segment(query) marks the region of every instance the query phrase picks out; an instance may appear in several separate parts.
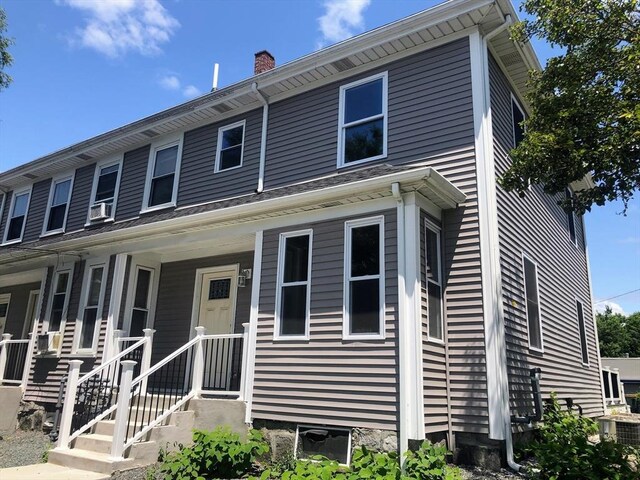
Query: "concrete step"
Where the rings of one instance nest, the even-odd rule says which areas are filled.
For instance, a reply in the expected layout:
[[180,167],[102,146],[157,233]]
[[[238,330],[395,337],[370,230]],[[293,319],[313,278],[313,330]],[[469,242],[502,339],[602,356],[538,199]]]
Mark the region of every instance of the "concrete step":
[[49,452],[48,461],[49,463],[75,469],[84,470],[105,474],[110,474],[115,471],[129,469],[138,465],[133,458],[128,458],[121,460],[115,460],[111,458],[109,454],[74,448],[75,449],[60,450],[54,449]]
[[113,437],[111,435],[95,434],[85,434],[79,436],[74,442],[73,449],[87,450],[95,452],[108,454],[111,450]]
[[111,474],[106,474],[91,472],[84,470],[73,469],[66,467],[49,463],[41,463],[30,465],[0,469],[0,479],[5,480],[110,480]]

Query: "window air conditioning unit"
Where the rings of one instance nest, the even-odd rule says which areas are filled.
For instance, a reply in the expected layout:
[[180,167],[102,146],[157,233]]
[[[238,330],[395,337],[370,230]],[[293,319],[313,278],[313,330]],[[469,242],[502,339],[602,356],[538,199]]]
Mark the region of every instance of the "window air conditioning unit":
[[61,343],[62,335],[60,332],[48,332],[44,334],[39,334],[37,340],[37,352],[41,354],[53,352],[57,352],[59,348]]
[[95,221],[107,219],[111,216],[111,209],[112,205],[107,203],[101,203],[95,204],[90,207],[90,213],[89,215],[90,221]]

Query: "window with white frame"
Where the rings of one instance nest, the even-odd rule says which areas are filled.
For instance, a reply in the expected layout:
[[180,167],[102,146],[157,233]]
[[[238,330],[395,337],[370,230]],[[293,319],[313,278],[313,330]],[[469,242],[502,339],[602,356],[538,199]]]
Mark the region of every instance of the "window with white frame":
[[540,314],[539,289],[538,285],[537,264],[526,256],[523,256],[524,284],[529,341],[529,345],[531,349],[541,351],[543,347],[541,319]]
[[[576,228],[575,215],[573,211],[568,211],[570,212],[566,212],[568,224],[568,228],[571,242],[577,245]],[[573,197],[573,193],[570,188],[565,188],[565,200],[569,200]]]
[[3,334],[6,326],[6,322],[7,318],[11,296],[10,292],[5,294],[0,294],[0,335]]
[[387,152],[387,72],[384,72],[340,87],[339,122],[338,167],[386,157]]
[[64,228],[67,216],[72,187],[72,177],[68,177],[59,179],[53,181],[51,187],[48,206],[43,233],[58,233],[64,231]]
[[147,326],[150,308],[151,296],[151,290],[154,271],[148,268],[138,266],[136,269],[133,297],[133,302],[131,308],[131,316],[129,328],[129,336],[134,337],[140,337],[144,335],[143,331]]
[[428,222],[425,229],[425,257],[428,305],[428,338],[442,341],[444,339],[443,332],[443,307],[442,303],[443,299],[442,283],[441,239],[440,230]]
[[345,322],[343,328],[343,337],[348,338],[384,338],[384,216],[375,218],[349,221],[345,223],[345,252],[344,275]]
[[104,204],[104,211],[97,215],[100,219],[113,218],[115,211],[121,166],[120,162],[97,165],[93,186],[92,199],[90,209],[90,220],[92,220],[91,210]]
[[31,191],[30,190],[15,192],[12,198],[6,227],[5,228],[5,242],[21,241],[24,231],[27,215]]
[[576,300],[577,317],[578,323],[579,334],[581,349],[581,356],[583,364],[588,365],[589,361],[588,349],[586,333],[586,327],[584,317],[584,310],[582,302]]
[[231,169],[242,166],[245,125],[245,120],[220,128],[218,132],[217,146],[215,168],[215,172]]
[[80,326],[77,332],[77,351],[95,351],[98,339],[101,319],[104,293],[106,267],[106,263],[96,263],[94,264],[87,264],[83,286],[81,305],[79,312],[79,318]]
[[50,301],[50,310],[48,319],[47,330],[51,332],[60,331],[64,319],[66,315],[69,297],[69,292],[71,285],[71,270],[62,270],[56,272],[53,279],[53,294]]
[[176,201],[181,150],[181,141],[177,140],[152,149],[147,174],[147,181],[145,193],[145,203],[142,210],[175,206]]
[[525,131],[523,123],[525,119],[525,115],[522,109],[514,97],[512,97],[512,103],[511,101],[512,111],[512,118],[513,138],[513,142],[514,148],[518,146],[521,141],[523,140]]
[[276,313],[276,338],[308,337],[309,330],[310,294],[312,234],[311,230],[286,233],[280,235],[277,284]]

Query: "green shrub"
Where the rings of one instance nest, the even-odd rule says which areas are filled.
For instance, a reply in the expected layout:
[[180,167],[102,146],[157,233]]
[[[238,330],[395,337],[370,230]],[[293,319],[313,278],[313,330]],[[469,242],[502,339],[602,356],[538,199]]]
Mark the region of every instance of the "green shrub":
[[355,450],[353,455],[351,468],[353,473],[347,478],[355,480],[367,478],[385,480],[395,480],[400,478],[400,466],[398,460],[398,456],[395,452],[383,453],[375,452],[370,450],[365,447],[362,447]]
[[261,434],[253,429],[250,433],[248,440],[244,442],[240,440],[240,436],[228,428],[220,427],[211,432],[196,430],[193,436],[194,445],[187,447],[182,447],[179,451],[166,455],[160,469],[166,480],[182,480],[208,478],[219,478],[223,479],[236,478],[243,476],[251,470],[257,457],[265,454],[269,449]]
[[604,440],[596,444],[589,443],[588,437],[598,432],[598,426],[593,420],[562,409],[559,404],[556,396],[552,394],[551,402],[546,405],[543,420],[543,424],[538,433],[539,438],[532,443],[530,448],[537,460],[540,471],[535,473],[536,477],[543,480],[637,480],[637,473],[632,470],[629,463],[629,455],[633,453],[632,449],[609,440]]
[[428,480],[455,480],[462,479],[459,470],[455,467],[447,465],[447,457],[449,453],[447,449],[444,445],[434,445],[427,441],[424,441],[419,450],[407,452],[405,462],[405,478],[409,479]]

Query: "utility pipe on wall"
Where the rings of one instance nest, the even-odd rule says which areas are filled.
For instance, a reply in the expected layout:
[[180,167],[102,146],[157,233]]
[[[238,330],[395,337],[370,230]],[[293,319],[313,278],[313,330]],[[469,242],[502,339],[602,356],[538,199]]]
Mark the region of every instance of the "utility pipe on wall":
[[263,105],[263,113],[261,135],[260,157],[259,164],[259,172],[258,185],[255,193],[262,193],[264,186],[264,179],[266,156],[266,147],[268,123],[269,105],[267,100],[263,94],[259,91],[257,83],[255,81],[252,85],[252,90]]

